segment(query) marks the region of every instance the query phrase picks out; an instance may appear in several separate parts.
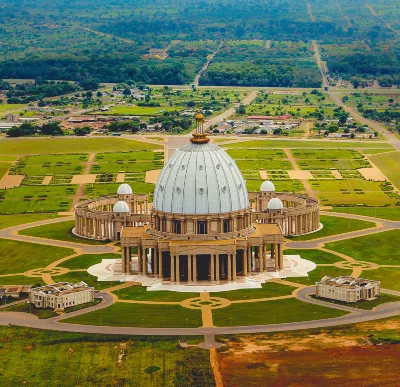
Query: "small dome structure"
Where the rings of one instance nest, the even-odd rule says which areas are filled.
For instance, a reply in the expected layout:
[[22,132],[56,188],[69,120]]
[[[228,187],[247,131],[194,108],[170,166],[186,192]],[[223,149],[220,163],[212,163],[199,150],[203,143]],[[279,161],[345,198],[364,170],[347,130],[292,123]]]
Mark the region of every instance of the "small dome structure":
[[132,194],[132,189],[129,184],[123,183],[118,187],[117,194],[119,195],[123,195]]
[[202,113],[200,112],[199,111],[195,117],[196,120],[199,121],[204,120],[204,117]]
[[261,184],[260,191],[263,192],[275,192],[275,187],[273,183],[271,181],[267,180]]
[[284,208],[282,201],[278,198],[273,198],[271,199],[270,199],[267,205],[267,209],[272,210],[280,210]]
[[128,204],[124,201],[119,201],[114,205],[113,210],[113,212],[118,213],[129,213],[130,211]]

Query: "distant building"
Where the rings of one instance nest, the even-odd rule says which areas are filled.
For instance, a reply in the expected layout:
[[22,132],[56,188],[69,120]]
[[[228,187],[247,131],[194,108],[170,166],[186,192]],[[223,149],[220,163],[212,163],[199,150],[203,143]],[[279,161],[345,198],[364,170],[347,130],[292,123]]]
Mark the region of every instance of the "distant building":
[[370,300],[375,298],[380,295],[380,281],[357,278],[346,276],[332,277],[326,276],[321,279],[321,281],[316,283],[316,295],[317,297],[346,302],[356,302],[362,300]]
[[96,122],[97,120],[98,119],[94,116],[77,116],[75,117],[71,117],[68,119],[68,123],[79,123]]
[[278,116],[248,116],[247,120],[248,119],[250,121],[257,121],[274,120],[281,121],[286,120],[291,118],[291,115],[289,114],[284,114],[286,115]]
[[69,307],[87,303],[94,301],[94,288],[88,286],[85,282],[81,282],[74,284],[66,282],[62,282],[31,289],[29,297],[29,301],[38,308],[44,308],[63,309]]
[[32,288],[32,285],[7,285],[5,286],[0,286],[0,297],[9,297],[17,299],[22,295],[27,294],[29,293],[31,288]]
[[168,54],[166,50],[164,49],[150,48],[149,53],[149,54],[145,56],[149,58],[162,59],[166,59],[168,56]]

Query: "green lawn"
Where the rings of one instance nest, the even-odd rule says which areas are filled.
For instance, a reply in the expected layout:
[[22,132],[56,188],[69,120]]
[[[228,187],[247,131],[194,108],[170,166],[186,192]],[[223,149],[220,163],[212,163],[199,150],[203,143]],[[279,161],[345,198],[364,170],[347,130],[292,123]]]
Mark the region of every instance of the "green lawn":
[[294,298],[288,299],[272,301],[232,304],[228,308],[218,309],[213,312],[214,320],[214,325],[219,326],[231,326],[259,325],[279,323],[284,323],[322,319],[343,316],[346,312],[329,308],[302,302]]
[[284,252],[285,255],[300,255],[301,258],[309,260],[317,264],[332,264],[339,261],[343,261],[343,259],[333,254],[323,251],[315,249],[285,249]]
[[22,109],[27,107],[27,104],[0,104],[0,115],[7,115],[7,114],[16,110]]
[[366,310],[371,310],[375,307],[385,303],[395,302],[399,302],[400,301],[400,297],[395,295],[387,294],[382,293],[377,299],[373,300],[361,300],[357,302],[349,303],[337,301],[332,301],[334,300],[329,299],[314,297],[312,298],[318,299],[335,304],[338,304],[347,306]]
[[[0,239],[0,274],[4,274],[21,273],[31,269],[39,268],[43,268],[55,261],[66,256],[74,254],[74,250],[70,249],[31,243],[10,240]],[[31,279],[33,282],[35,279]]]
[[368,216],[384,219],[396,221],[400,221],[400,207],[338,207],[331,210],[335,212]]
[[295,289],[295,287],[285,285],[273,282],[269,282],[262,284],[262,288],[235,290],[231,291],[210,293],[210,297],[216,297],[225,298],[229,300],[256,299],[275,297],[285,295],[290,295]]
[[63,262],[60,266],[66,268],[74,270],[79,269],[86,269],[102,261],[102,259],[114,259],[121,258],[121,254],[106,253],[104,254],[83,254]]
[[111,109],[109,111],[101,112],[101,114],[106,115],[123,115],[121,116],[132,115],[146,116],[161,115],[164,111],[170,112],[183,110],[183,108],[176,106],[172,107],[166,106],[155,107],[127,106],[119,106]]
[[329,149],[346,148],[344,149],[354,148],[367,149],[371,148],[376,149],[387,149],[389,150],[394,149],[391,145],[383,142],[365,142],[354,141],[350,142],[336,141],[317,141],[275,140],[254,140],[250,141],[240,142],[223,145],[224,148],[255,148],[266,149],[292,148],[297,149],[304,148]]
[[62,321],[68,323],[111,326],[153,327],[200,327],[202,324],[201,315],[201,311],[184,308],[178,305],[149,305],[139,304],[115,303],[109,307],[86,314],[70,318]]
[[290,237],[289,239],[294,241],[299,240],[310,240],[329,236],[334,235],[341,234],[364,229],[375,227],[375,224],[371,222],[358,220],[354,219],[341,218],[330,216],[321,215],[320,220],[323,226],[321,230],[314,233],[296,237]]
[[24,303],[17,304],[6,308],[1,311],[8,312],[18,312],[31,313],[38,317],[40,319],[45,319],[53,317],[57,315],[52,309],[44,308],[37,308],[33,305],[28,304],[27,302],[22,302]]
[[72,221],[67,221],[34,227],[22,230],[18,233],[21,235],[26,235],[36,237],[46,238],[51,239],[92,245],[103,245],[108,242],[103,241],[99,241],[82,238],[75,235],[72,232],[73,227],[75,227],[75,220],[70,220]]
[[99,152],[114,152],[121,151],[144,150],[151,150],[159,148],[157,145],[133,140],[112,137],[102,138],[90,138],[84,137],[82,138],[45,138],[23,139],[6,139],[0,142],[0,155],[23,155],[65,153],[69,153],[73,150],[78,150],[82,153]]
[[396,187],[400,190],[400,175],[399,171],[400,167],[400,152],[393,152],[389,153],[381,154],[370,156],[371,161],[377,166]]
[[28,277],[21,275],[16,275],[14,276],[10,276],[0,277],[0,285],[26,285],[24,284],[31,285],[44,285],[44,283],[41,278],[34,277]]
[[356,259],[362,261],[366,261],[384,265],[400,265],[400,256],[398,253],[400,250],[400,230],[391,230],[385,232],[339,241],[326,244],[325,247],[328,249],[343,253]]
[[179,302],[191,298],[199,297],[199,294],[197,293],[166,291],[147,291],[146,287],[138,285],[135,285],[130,287],[121,289],[113,292],[121,299],[126,300],[138,300],[170,302]]
[[[177,386],[208,387],[216,386],[210,364],[209,352],[195,346],[182,350],[177,347],[179,337],[150,337],[88,334],[48,331],[11,327],[0,327],[2,340],[0,348],[1,384],[5,386],[65,387],[76,386],[92,387],[97,386],[131,386],[152,387],[156,386],[171,387]],[[188,342],[196,344],[204,339],[196,337]],[[118,355],[123,355],[121,364],[118,363]]]
[[78,186],[77,185],[53,186],[22,186],[5,190],[0,190],[0,214],[16,214],[34,212],[52,212],[69,211],[72,203],[72,198],[76,191]]
[[97,277],[95,277],[89,274],[85,271],[79,272],[69,272],[69,273],[57,276],[53,276],[53,280],[57,282],[71,282],[76,283],[81,281],[85,282],[89,286],[93,287],[97,290],[101,290],[110,287],[115,286],[121,283],[117,281],[97,281]]
[[34,222],[49,219],[57,218],[60,217],[56,214],[48,213],[43,213],[39,214],[37,213],[35,214],[24,214],[4,215],[0,215],[0,229],[2,229],[22,224]]
[[373,270],[363,271],[362,276],[369,279],[380,280],[382,288],[386,288],[391,290],[400,291],[400,268],[384,268],[380,267],[379,269]]
[[352,270],[342,269],[333,266],[331,267],[318,267],[310,272],[308,273],[308,277],[292,277],[288,278],[289,281],[298,283],[303,284],[309,286],[313,286],[325,276],[337,277],[338,276],[346,276],[351,274]]

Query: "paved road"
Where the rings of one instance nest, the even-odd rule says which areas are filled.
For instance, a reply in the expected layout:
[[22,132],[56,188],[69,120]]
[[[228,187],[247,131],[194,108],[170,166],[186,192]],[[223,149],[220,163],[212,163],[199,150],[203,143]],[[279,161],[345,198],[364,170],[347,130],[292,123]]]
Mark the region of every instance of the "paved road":
[[[221,327],[203,328],[149,328],[102,326],[86,325],[63,323],[57,323],[62,318],[56,318],[44,320],[34,319],[28,319],[29,316],[23,313],[18,314],[14,313],[0,312],[0,325],[6,325],[21,326],[39,329],[45,329],[69,332],[136,335],[174,336],[199,335],[204,335],[209,339],[216,334],[236,334],[249,333],[276,332],[338,326],[346,324],[350,324],[392,317],[400,314],[400,302],[395,302],[382,305],[370,311],[350,309],[347,315],[340,317],[299,322],[276,324],[249,326]],[[308,287],[301,290],[297,293],[297,297],[302,301],[315,304],[317,300],[311,299],[305,296],[313,291],[313,287]],[[81,314],[94,310],[108,306],[112,301],[107,298],[103,303],[90,308],[72,313],[65,317],[70,317],[74,315]],[[349,308],[344,306],[329,304],[329,307],[337,309]]]
[[296,249],[303,249],[316,248],[324,244],[331,242],[343,240],[352,238],[359,237],[382,232],[394,229],[400,229],[400,221],[392,221],[359,215],[340,213],[325,212],[321,212],[321,215],[326,215],[336,217],[354,219],[367,221],[374,222],[378,222],[381,226],[346,233],[329,236],[312,240],[306,241],[289,241],[285,243],[285,248]]
[[400,151],[400,139],[394,134],[388,131],[384,126],[384,125],[376,121],[371,120],[364,117],[360,114],[356,108],[352,108],[348,106],[342,102],[342,95],[340,92],[330,91],[328,93],[331,99],[339,106],[340,106],[347,112],[356,120],[364,124],[377,131],[387,138],[389,143],[394,146],[396,150]]
[[49,219],[11,227],[0,230],[0,238],[9,239],[17,241],[34,243],[74,249],[82,253],[106,253],[115,251],[113,246],[107,246],[99,244],[97,245],[91,245],[79,243],[57,240],[21,235],[18,234],[19,231],[29,228],[62,222],[67,221],[74,220],[74,217],[60,217],[62,218]]
[[213,59],[219,52],[224,42],[224,40],[221,40],[216,51],[207,57],[207,60],[201,69],[195,77],[194,82],[194,86],[197,88],[199,86],[199,82],[201,75],[205,72],[208,67],[210,63]]

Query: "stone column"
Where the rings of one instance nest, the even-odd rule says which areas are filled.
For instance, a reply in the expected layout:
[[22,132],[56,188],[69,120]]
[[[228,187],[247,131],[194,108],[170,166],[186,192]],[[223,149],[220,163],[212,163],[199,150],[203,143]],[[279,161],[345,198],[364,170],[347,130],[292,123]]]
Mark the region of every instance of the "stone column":
[[158,272],[159,278],[163,279],[163,275],[162,260],[162,253],[159,248],[158,250],[157,248],[158,263],[159,267]]
[[147,253],[146,248],[142,248],[142,269],[143,275],[146,275],[147,273]]
[[231,281],[232,277],[232,263],[231,256],[232,255],[228,254],[228,281]]
[[152,274],[157,274],[157,270],[158,266],[156,262],[155,248],[151,248],[151,260]]
[[192,282],[192,258],[189,254],[187,257],[188,263],[188,282]]
[[281,243],[278,244],[279,260],[279,268],[282,269],[283,269],[283,247]]
[[235,282],[236,279],[236,274],[237,270],[236,269],[236,254],[231,254],[233,263],[232,272],[232,277]]
[[193,281],[196,282],[197,282],[197,259],[196,255],[192,255],[193,265],[192,264],[193,268]]
[[259,272],[263,272],[263,267],[264,267],[263,263],[264,263],[263,247],[261,244],[258,248],[259,252]]
[[215,281],[215,267],[214,263],[215,259],[215,255],[212,255],[211,253],[210,257],[211,261],[211,281]]
[[176,276],[175,280],[178,282],[180,282],[180,255],[177,255],[176,258]]
[[267,245],[263,244],[263,253],[264,271],[267,271],[267,259],[266,250],[266,246]]
[[248,249],[243,249],[243,275],[246,276],[247,276],[247,271],[248,265],[247,260],[248,262]]
[[175,255],[171,255],[171,282],[175,282]]
[[248,266],[248,273],[251,273],[252,271],[252,248],[250,247],[248,247],[248,258],[247,262]]
[[216,281],[219,281],[220,279],[220,258],[219,253],[218,255],[214,255],[216,259]]
[[275,269],[276,271],[279,267],[279,262],[278,257],[279,259],[279,254],[278,245],[276,244],[274,244],[274,255],[275,265]]

